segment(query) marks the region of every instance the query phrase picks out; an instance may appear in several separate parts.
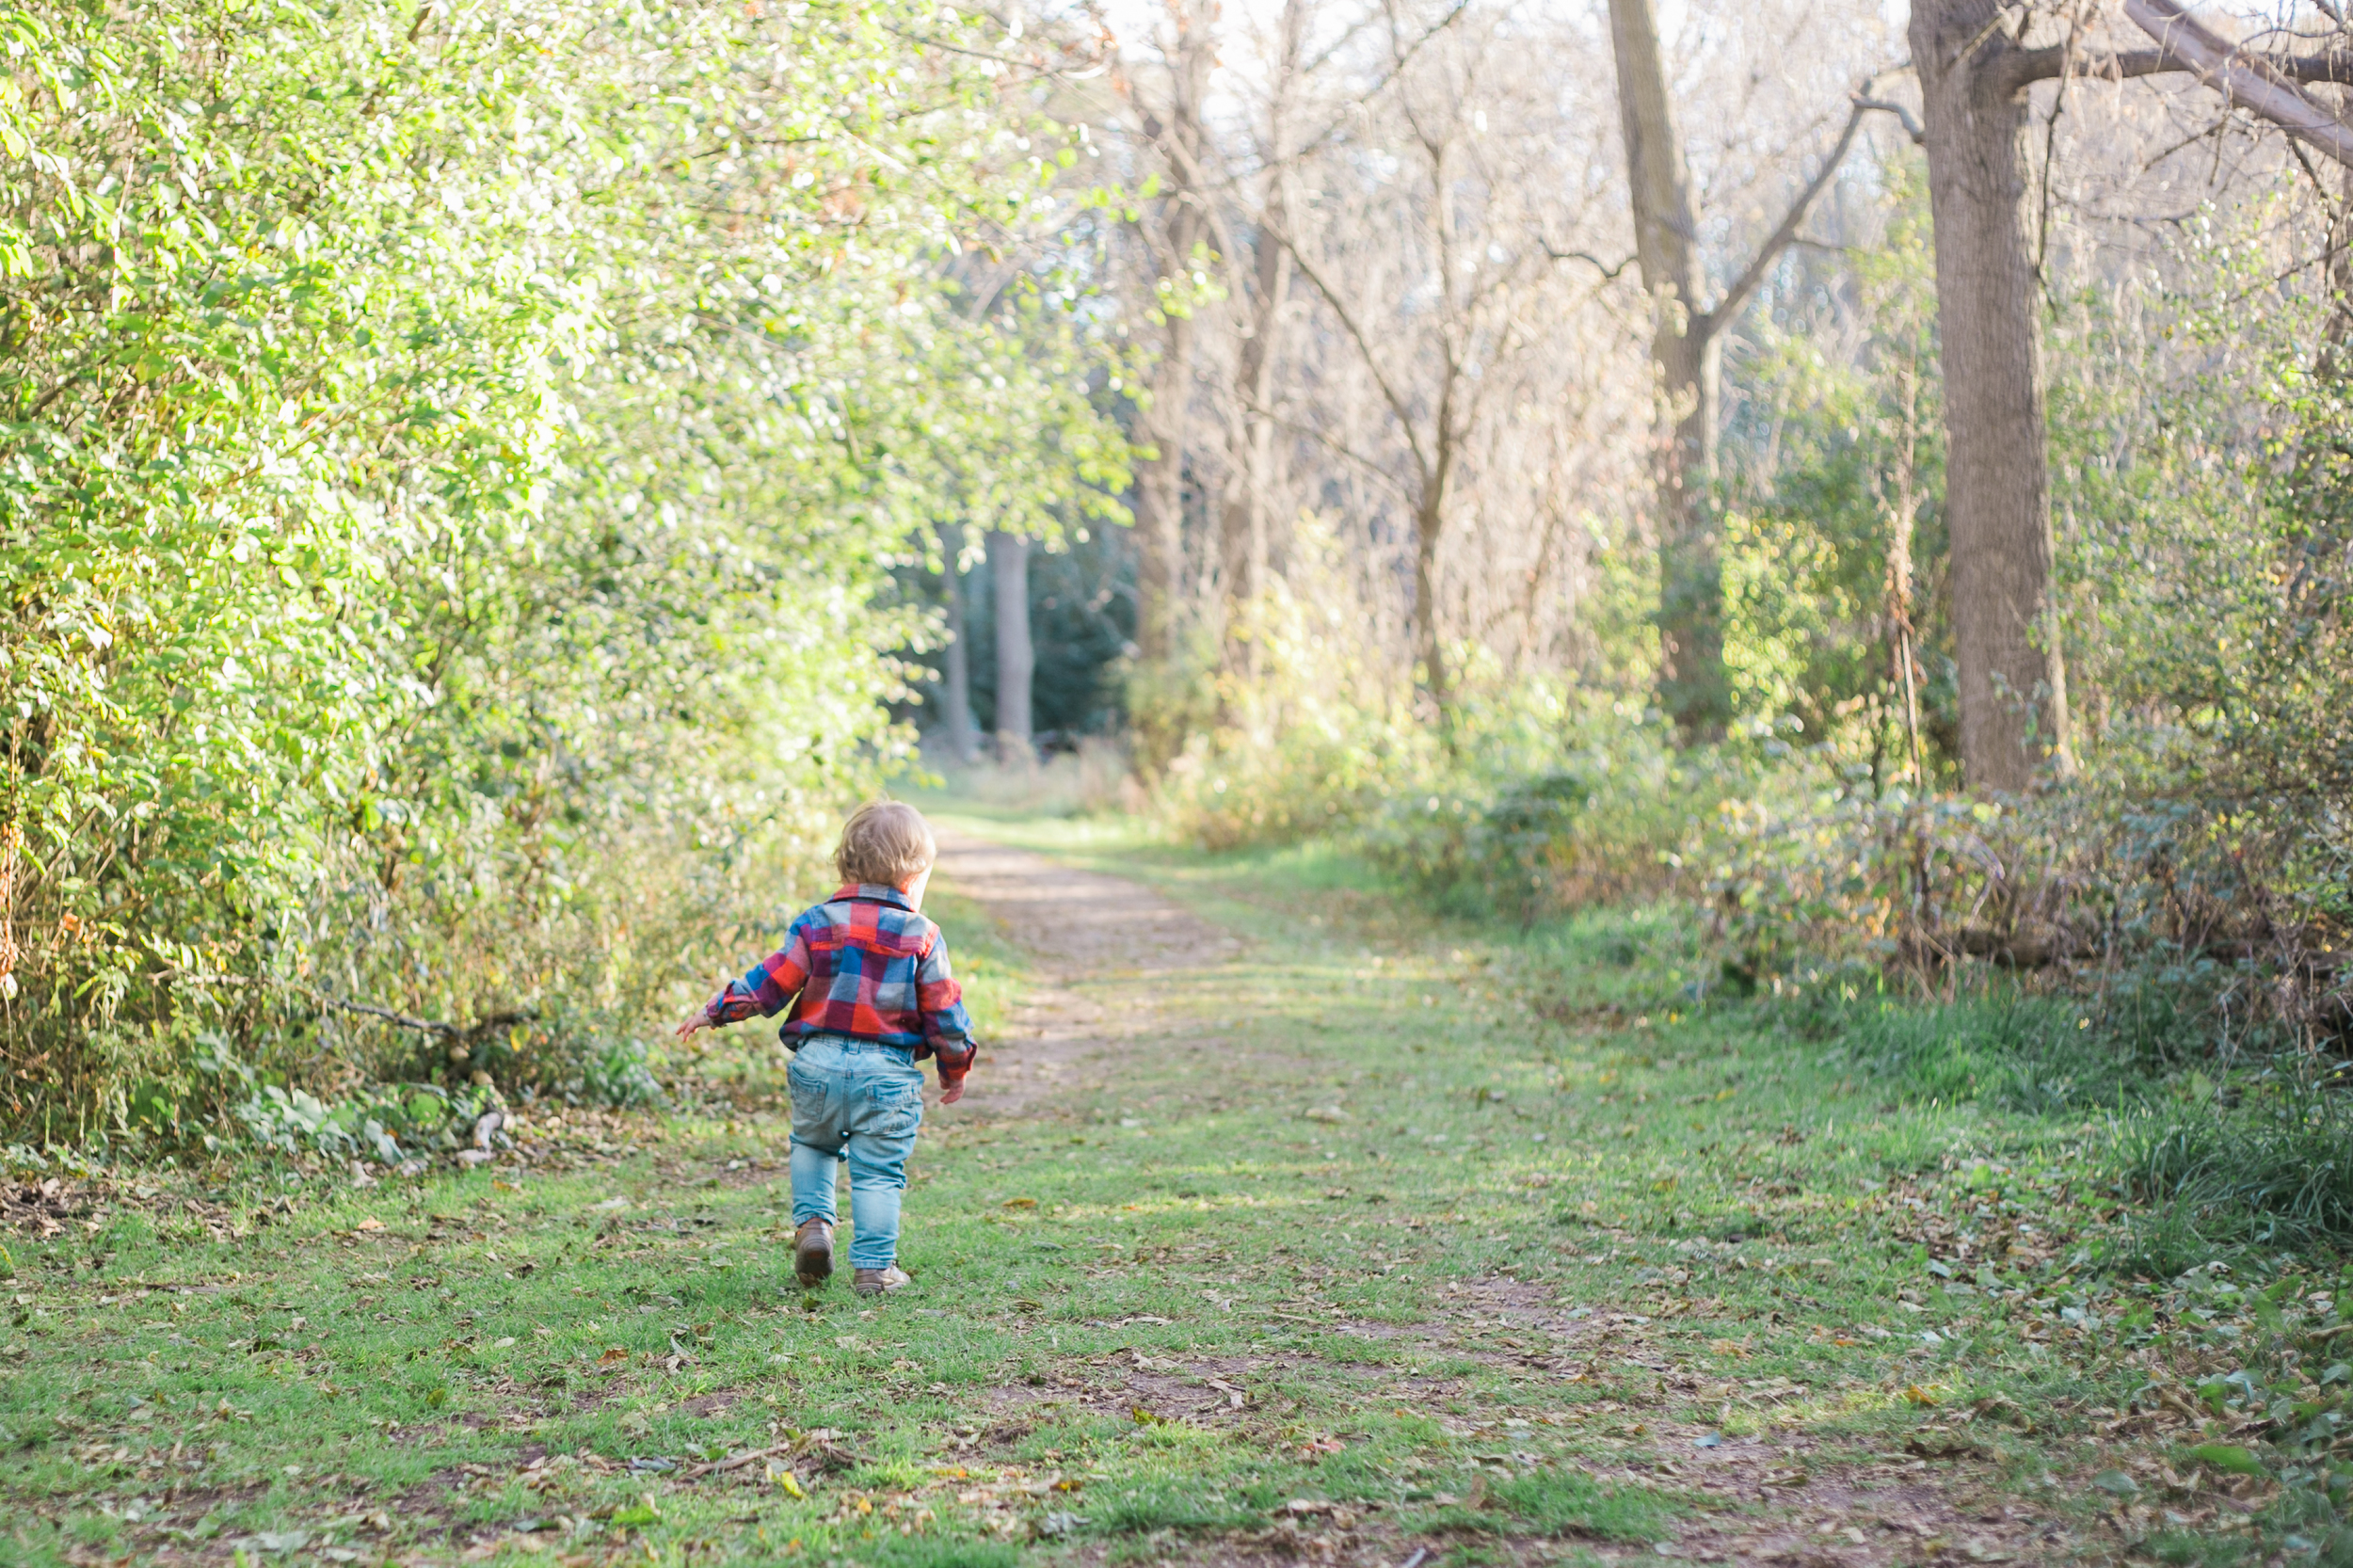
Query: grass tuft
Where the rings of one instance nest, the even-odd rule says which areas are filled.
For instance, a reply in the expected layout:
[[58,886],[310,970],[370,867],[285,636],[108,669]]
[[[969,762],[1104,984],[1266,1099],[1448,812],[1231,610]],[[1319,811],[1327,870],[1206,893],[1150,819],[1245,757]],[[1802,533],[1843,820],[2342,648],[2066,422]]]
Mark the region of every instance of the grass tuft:
[[2285,1093],[2263,1096],[2234,1112],[2197,1106],[2177,1109],[2128,1125],[2116,1153],[2125,1190],[2143,1208],[2134,1217],[2127,1255],[2132,1266],[2169,1273],[2228,1253],[2256,1249],[2270,1252],[2353,1246],[2353,1130],[2338,1107],[2315,1095]]

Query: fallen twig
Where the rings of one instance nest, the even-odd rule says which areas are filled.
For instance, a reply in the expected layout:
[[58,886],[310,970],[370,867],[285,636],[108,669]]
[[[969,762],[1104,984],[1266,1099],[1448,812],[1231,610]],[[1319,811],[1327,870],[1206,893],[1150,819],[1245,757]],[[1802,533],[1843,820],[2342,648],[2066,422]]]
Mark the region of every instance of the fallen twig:
[[763,1460],[790,1453],[795,1445],[792,1443],[784,1443],[690,1467],[681,1474],[680,1480],[695,1480],[709,1475],[735,1470]]

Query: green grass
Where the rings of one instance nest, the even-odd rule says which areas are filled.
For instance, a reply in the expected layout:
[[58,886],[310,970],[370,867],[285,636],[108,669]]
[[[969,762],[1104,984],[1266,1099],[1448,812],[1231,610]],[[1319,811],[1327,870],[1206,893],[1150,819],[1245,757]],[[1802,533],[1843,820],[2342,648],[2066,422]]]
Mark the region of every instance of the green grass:
[[[1158,1000],[1166,1034],[1046,1116],[927,1128],[908,1200],[904,1258],[920,1287],[877,1306],[790,1287],[778,1066],[756,1031],[712,1066],[706,1098],[623,1133],[577,1116],[543,1162],[358,1190],[343,1172],[248,1165],[121,1174],[103,1207],[47,1240],[14,1240],[0,1376],[0,1560],[40,1565],[176,1552],[213,1561],[550,1560],[987,1565],[1082,1554],[1184,1561],[1205,1536],[1398,1561],[1417,1541],[1463,1562],[1769,1528],[1805,1510],[1798,1491],[1717,1485],[1702,1440],[1741,1444],[1753,1476],[1838,1475],[1867,1499],[1926,1486],[2013,1510],[2030,1560],[2120,1550],[2132,1532],[2197,1552],[2198,1466],[2169,1456],[2245,1422],[2254,1393],[2197,1386],[2233,1368],[2296,1397],[2298,1336],[2334,1320],[2333,1284],[2311,1256],[2271,1265],[2293,1288],[2260,1302],[2219,1273],[2137,1282],[2116,1265],[2118,1196],[2097,1178],[2119,1136],[2097,1104],[1934,1078],[1951,1036],[2003,1071],[2042,1024],[1893,1014],[1869,1028],[1710,990],[1705,945],[1669,914],[1593,915],[1526,932],[1437,921],[1330,849],[1205,858],[1109,822],[989,821],[988,834],[1154,884],[1255,942],[1210,974],[1080,984],[1112,1014]],[[1026,984],[1021,953],[947,887],[934,895],[987,1036]],[[774,1457],[690,1482],[689,1465],[775,1447]],[[2142,1478],[2128,1507],[2089,1482],[2108,1471]],[[2185,1390],[2194,1421],[2150,1391]]]

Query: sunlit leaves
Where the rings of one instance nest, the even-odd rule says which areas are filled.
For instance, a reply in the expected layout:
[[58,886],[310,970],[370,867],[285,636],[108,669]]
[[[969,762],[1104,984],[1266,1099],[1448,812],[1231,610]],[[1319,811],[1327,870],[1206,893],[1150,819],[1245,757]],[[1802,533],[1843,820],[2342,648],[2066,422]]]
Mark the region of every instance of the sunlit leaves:
[[[891,8],[642,3],[568,9],[180,1],[98,23],[62,13],[0,16],[0,41],[32,63],[1,104],[0,369],[0,698],[11,782],[0,807],[26,824],[15,920],[32,930],[4,1048],[46,1066],[0,1095],[0,1118],[42,1102],[101,1111],[120,1063],[82,1053],[96,1031],[142,1041],[120,1059],[167,1082],[193,1027],[225,1027],[249,1050],[311,1049],[339,1027],[314,1001],[325,982],[439,1017],[539,1000],[585,1036],[629,1028],[662,986],[736,955],[707,952],[781,894],[836,802],[906,749],[881,705],[903,696],[913,614],[877,607],[889,570],[943,521],[1044,533],[1111,510],[1126,451],[1085,393],[1095,350],[1074,300],[1021,279],[1001,296],[1033,308],[980,318],[963,310],[942,264],[977,212],[1028,200],[1017,126],[962,55],[914,50],[902,34],[965,24]],[[394,1064],[407,1041],[356,1041]]]

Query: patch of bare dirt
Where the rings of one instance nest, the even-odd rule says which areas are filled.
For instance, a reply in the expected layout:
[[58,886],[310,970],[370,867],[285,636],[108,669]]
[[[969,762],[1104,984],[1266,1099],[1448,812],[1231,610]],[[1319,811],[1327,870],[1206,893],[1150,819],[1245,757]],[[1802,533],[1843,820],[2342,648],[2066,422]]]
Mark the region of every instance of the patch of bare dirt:
[[1039,855],[942,829],[938,872],[943,883],[982,905],[1007,939],[1032,955],[1034,983],[999,1037],[984,1040],[982,1057],[961,1103],[931,1112],[936,1125],[1036,1114],[1070,1093],[1091,1087],[1112,1058],[1158,1027],[1150,1007],[1112,1010],[1076,987],[1085,982],[1112,978],[1151,983],[1224,962],[1241,952],[1244,944],[1146,888],[1114,877],[1063,867]]

